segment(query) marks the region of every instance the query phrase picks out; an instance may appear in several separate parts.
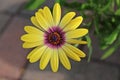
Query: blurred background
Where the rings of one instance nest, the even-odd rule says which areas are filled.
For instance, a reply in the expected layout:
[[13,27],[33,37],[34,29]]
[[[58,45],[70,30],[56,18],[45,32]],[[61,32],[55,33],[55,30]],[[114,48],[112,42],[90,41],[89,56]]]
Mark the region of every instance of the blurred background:
[[[0,0],[0,80],[120,80],[120,0]],[[79,27],[83,27],[89,29],[89,34],[84,37],[83,39],[88,41],[88,45],[75,45],[77,46],[84,51],[87,55],[87,57],[80,62],[75,62],[71,60],[72,68],[70,71],[65,70],[61,64],[60,65],[59,71],[57,73],[53,73],[50,68],[50,66],[49,66],[43,71],[39,70],[39,62],[31,64],[27,61],[26,57],[30,50],[31,49],[23,49],[22,46],[22,41],[20,40],[20,36],[25,33],[23,29],[25,25],[32,25],[30,19],[30,18],[39,8],[43,8],[44,6],[48,6],[52,11],[52,8],[55,2],[59,2],[62,8],[62,16],[66,13],[70,11],[74,11],[79,15],[83,16],[84,20],[81,26]]]

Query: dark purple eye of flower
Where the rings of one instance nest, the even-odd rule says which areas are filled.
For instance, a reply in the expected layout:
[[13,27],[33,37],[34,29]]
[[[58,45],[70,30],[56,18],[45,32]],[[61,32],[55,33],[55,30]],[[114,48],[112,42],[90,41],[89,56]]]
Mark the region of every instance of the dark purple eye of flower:
[[48,39],[50,43],[55,45],[59,44],[61,39],[62,39],[59,33],[57,32],[52,32],[54,33],[50,33],[48,37],[50,39]]
[[48,30],[45,34],[45,44],[46,44],[51,47],[53,48],[57,48],[61,46],[65,43],[65,39],[64,34],[66,34],[62,31],[63,30],[58,27],[52,27],[52,28]]

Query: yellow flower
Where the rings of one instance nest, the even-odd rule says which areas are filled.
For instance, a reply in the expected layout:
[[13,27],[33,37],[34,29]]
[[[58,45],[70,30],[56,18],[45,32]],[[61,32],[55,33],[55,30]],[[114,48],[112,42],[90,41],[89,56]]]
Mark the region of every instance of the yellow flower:
[[88,42],[84,41],[77,40],[77,38],[85,36],[88,32],[88,30],[84,28],[82,28],[78,29],[78,27],[81,23],[83,19],[82,16],[77,16],[79,17],[74,18],[75,14],[75,12],[71,12],[67,13],[61,20],[61,8],[59,4],[60,3],[56,3],[53,8],[53,12],[52,14],[50,10],[47,6],[42,9],[39,9],[35,14],[35,16],[32,16],[31,19],[32,23],[37,27],[31,26],[25,26],[24,30],[28,33],[26,34],[24,34],[21,38],[22,41],[24,41],[23,46],[23,48],[31,48],[36,47],[28,54],[27,59],[32,63],[36,62],[36,61],[40,60],[40,64],[39,66],[41,70],[45,69],[47,65],[49,62],[50,61],[51,68],[53,72],[57,72],[58,70],[59,65],[59,61],[61,62],[64,67],[68,70],[72,69],[71,68],[71,65],[69,60],[68,57],[76,61],[80,61],[81,59],[82,58],[86,56],[85,53],[78,49],[72,45],[70,44],[85,44]]

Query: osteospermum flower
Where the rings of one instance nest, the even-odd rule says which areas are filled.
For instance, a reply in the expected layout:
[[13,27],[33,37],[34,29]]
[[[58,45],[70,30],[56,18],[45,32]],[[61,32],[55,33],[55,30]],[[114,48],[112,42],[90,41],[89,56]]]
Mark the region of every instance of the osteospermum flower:
[[40,9],[34,14],[36,15],[31,17],[31,22],[37,27],[31,26],[25,26],[24,30],[28,33],[26,34],[24,34],[21,38],[22,41],[24,41],[23,46],[23,48],[31,48],[36,47],[28,54],[27,59],[32,63],[36,62],[36,61],[40,60],[40,64],[39,66],[41,70],[45,69],[48,63],[50,62],[51,68],[53,72],[55,72],[57,71],[59,66],[59,62],[61,62],[66,69],[69,70],[71,69],[71,65],[69,60],[68,57],[76,61],[80,61],[81,59],[82,58],[86,56],[85,53],[78,49],[72,45],[70,44],[85,44],[88,42],[79,40],[76,39],[82,37],[88,33],[88,30],[83,28],[78,29],[78,27],[81,23],[83,19],[82,16],[77,16],[79,17],[74,18],[75,14],[75,12],[71,12],[67,13],[61,20],[61,8],[59,4],[60,3],[56,3],[53,8],[53,12],[51,13],[50,9],[47,6],[42,9]]

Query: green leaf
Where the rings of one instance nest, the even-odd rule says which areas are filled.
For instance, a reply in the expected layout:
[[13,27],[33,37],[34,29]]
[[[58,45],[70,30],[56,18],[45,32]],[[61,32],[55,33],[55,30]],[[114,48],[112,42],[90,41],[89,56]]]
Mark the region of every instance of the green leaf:
[[110,45],[116,40],[118,35],[120,31],[120,25],[118,25],[116,29],[107,37],[105,39],[106,44]]
[[120,8],[116,10],[118,11],[115,12],[115,15],[120,16]]
[[60,3],[60,0],[55,0],[56,3]]
[[119,8],[120,6],[120,0],[116,0],[116,3]]
[[88,44],[87,43],[88,49],[91,45],[91,39],[89,35],[86,35],[86,37]]
[[25,8],[28,10],[34,10],[39,7],[39,6],[45,2],[45,0],[31,0],[26,4]]
[[98,36],[100,34],[99,29],[99,20],[97,16],[96,16],[94,20],[95,31],[97,34]]
[[88,60],[86,61],[90,62],[92,54],[92,49],[93,51],[92,46],[91,39],[89,35],[86,36],[86,37],[88,44],[87,45],[89,49],[89,50]]
[[110,8],[112,1],[113,0],[109,0],[109,2],[105,5],[104,6],[104,7],[100,9],[100,13],[101,12],[105,11]]
[[86,9],[89,5],[90,4],[85,3],[83,4],[81,4],[81,8],[82,10]]
[[115,17],[112,17],[112,21],[114,24],[115,20]]
[[103,54],[103,57],[102,55],[101,60],[103,60],[107,58],[113,54],[113,53],[116,49],[117,48],[113,47],[109,49]]
[[104,50],[110,46],[107,44],[108,45],[104,44],[103,44],[99,47],[103,50]]
[[112,45],[111,46],[113,47],[110,48],[102,55],[101,60],[103,60],[107,58],[113,54],[115,50],[117,50],[120,46],[120,41],[119,43],[120,39],[120,35],[119,35],[116,42]]

